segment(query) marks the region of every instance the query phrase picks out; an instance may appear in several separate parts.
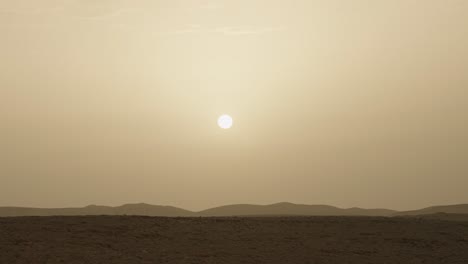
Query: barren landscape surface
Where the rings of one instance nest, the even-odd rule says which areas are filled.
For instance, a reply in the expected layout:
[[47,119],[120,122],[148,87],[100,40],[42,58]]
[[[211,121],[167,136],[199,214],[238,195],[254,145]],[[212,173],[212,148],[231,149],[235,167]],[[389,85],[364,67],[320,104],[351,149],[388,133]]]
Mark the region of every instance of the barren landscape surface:
[[55,217],[22,217],[0,218],[0,263],[71,263],[200,263],[235,264],[262,263],[275,264],[305,263],[374,264],[396,264],[431,263],[464,264],[468,263],[468,221],[445,221],[436,219],[371,217],[275,217],[177,218],[130,216],[57,216]]

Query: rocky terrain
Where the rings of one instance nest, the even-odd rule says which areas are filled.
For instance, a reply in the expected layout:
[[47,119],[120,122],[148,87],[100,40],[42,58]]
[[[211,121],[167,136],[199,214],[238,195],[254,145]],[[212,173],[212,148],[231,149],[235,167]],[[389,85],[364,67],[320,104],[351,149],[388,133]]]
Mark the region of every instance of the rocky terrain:
[[315,264],[329,263],[350,264],[432,264],[468,264],[468,221],[450,221],[412,217],[343,217],[339,216],[317,217],[187,217],[182,218],[135,216],[49,216],[47,217],[14,217],[0,218],[0,263],[12,264],[17,263],[51,263],[89,264],[96,263],[192,263],[245,264],[251,263],[280,264],[306,263]]

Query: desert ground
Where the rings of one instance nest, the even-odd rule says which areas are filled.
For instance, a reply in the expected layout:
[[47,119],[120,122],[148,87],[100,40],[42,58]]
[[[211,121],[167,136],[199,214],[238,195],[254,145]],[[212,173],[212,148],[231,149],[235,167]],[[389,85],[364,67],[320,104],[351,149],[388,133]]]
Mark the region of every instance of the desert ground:
[[448,221],[433,219],[390,217],[226,217],[222,218],[200,217],[182,218],[131,216],[53,216],[51,217],[12,217],[0,218],[0,264],[31,263],[87,263],[192,263],[243,264],[253,263],[284,264],[300,263],[323,264],[333,263],[346,264],[414,264],[418,263],[431,264],[468,264],[468,221]]

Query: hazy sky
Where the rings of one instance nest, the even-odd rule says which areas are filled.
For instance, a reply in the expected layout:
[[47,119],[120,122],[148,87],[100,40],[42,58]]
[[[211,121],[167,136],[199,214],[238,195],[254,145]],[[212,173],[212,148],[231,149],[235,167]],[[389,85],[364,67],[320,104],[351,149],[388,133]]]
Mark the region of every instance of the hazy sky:
[[[226,0],[0,0],[0,205],[51,207],[83,206],[90,204],[117,205],[134,202],[180,206],[187,209],[199,209],[231,203],[249,203],[264,204],[285,201],[310,204],[327,204],[343,207],[384,207],[394,209],[411,209],[430,205],[468,202],[468,6],[467,0]],[[230,130],[221,130],[216,123],[217,117],[225,113],[233,116],[235,124]]]

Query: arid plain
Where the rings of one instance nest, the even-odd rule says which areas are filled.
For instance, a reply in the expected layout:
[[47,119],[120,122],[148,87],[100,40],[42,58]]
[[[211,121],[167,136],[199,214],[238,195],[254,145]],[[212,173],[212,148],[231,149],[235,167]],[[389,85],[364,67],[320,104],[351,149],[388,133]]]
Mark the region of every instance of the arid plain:
[[281,217],[159,217],[137,216],[49,216],[47,217],[14,217],[0,218],[0,263],[51,263],[196,263],[221,263],[225,264],[264,263],[272,264],[299,263],[399,264],[403,263],[448,264],[468,264],[468,221],[449,221],[434,217],[365,217],[347,216]]

